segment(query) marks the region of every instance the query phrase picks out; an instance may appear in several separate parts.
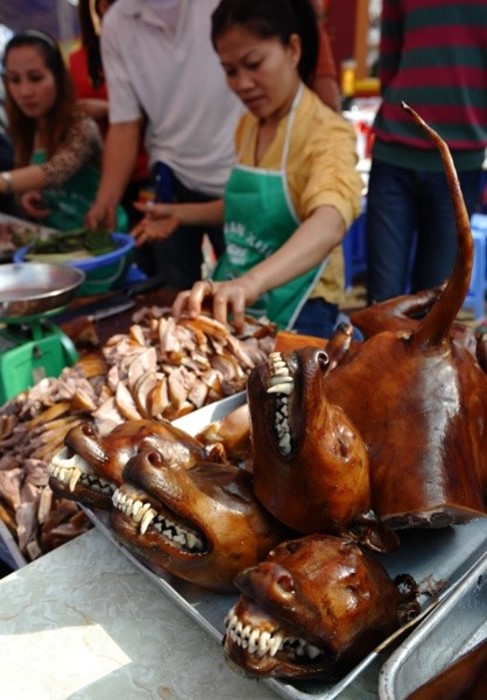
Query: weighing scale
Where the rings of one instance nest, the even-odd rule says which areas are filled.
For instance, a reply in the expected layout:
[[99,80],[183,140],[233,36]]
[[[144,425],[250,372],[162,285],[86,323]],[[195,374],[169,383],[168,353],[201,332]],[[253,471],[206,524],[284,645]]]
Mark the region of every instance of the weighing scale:
[[36,384],[45,377],[57,377],[65,367],[73,365],[80,358],[72,341],[53,323],[49,321],[49,316],[59,311],[70,301],[85,278],[85,273],[73,267],[43,263],[14,263],[0,266],[0,405]]

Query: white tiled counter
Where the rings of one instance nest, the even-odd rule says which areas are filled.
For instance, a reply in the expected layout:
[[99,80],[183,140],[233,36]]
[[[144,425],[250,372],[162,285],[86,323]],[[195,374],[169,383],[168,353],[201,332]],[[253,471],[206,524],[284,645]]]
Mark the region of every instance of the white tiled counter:
[[[235,672],[226,663],[220,645],[167,597],[98,530],[94,529],[0,580],[0,697],[12,700],[153,700],[274,700],[278,696],[264,683],[246,678]],[[345,700],[367,700],[377,696],[362,687],[355,691],[352,687],[341,697]],[[377,681],[373,678],[369,690],[375,689]]]
[[3,579],[0,584],[0,696],[9,700],[122,699],[142,698],[216,700],[220,698],[255,698],[259,700],[276,699],[276,694],[258,682],[242,678],[226,665],[220,646],[169,600],[101,534],[94,529]]

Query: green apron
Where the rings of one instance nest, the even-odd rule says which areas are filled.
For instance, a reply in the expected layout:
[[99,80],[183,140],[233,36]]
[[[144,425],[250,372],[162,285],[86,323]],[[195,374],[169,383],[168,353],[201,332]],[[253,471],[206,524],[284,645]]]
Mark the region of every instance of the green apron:
[[[288,118],[280,170],[270,170],[237,164],[232,171],[224,193],[224,228],[226,251],[219,260],[212,276],[215,280],[223,281],[237,278],[274,253],[289,239],[301,222],[294,209],[288,190],[286,168],[290,141],[296,108],[301,98],[304,86],[300,86]],[[327,259],[322,263],[306,273],[260,296],[254,304],[245,310],[254,317],[265,316],[282,328],[291,328],[320,276]]]
[[[100,180],[100,172],[92,166],[86,164],[61,187],[56,189],[44,189],[42,193],[43,202],[46,208],[50,210],[50,214],[42,221],[42,225],[64,231],[83,227],[85,216],[95,200]],[[122,207],[117,207],[117,232],[127,231],[127,217]],[[31,163],[39,165],[46,161],[45,151],[37,149],[32,156]]]

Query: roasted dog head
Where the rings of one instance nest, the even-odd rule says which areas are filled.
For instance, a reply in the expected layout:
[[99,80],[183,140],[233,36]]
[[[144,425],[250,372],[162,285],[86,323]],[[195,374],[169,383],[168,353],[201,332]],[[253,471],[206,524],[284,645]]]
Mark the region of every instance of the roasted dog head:
[[157,449],[145,448],[128,462],[123,474],[123,485],[113,494],[114,509],[111,514],[110,521],[114,533],[130,551],[154,568],[164,570],[180,578],[213,590],[224,591],[234,590],[233,579],[240,570],[261,560],[274,545],[288,535],[288,531],[262,508],[253,495],[250,474],[232,464],[218,464],[202,461],[185,470],[176,462],[165,459]]
[[216,460],[219,453],[218,446],[207,449],[196,440],[183,431],[173,426],[169,421],[129,420],[119,425],[106,435],[100,436],[91,422],[85,422],[70,431],[65,437],[63,450],[54,457],[49,465],[50,485],[55,493],[80,502],[87,506],[111,510],[113,492],[122,482],[122,471],[129,459],[143,446],[157,446],[158,450],[171,462],[180,464],[185,468],[192,466],[196,461],[208,458],[210,454]]
[[242,594],[226,618],[226,631],[223,644],[226,658],[250,675],[303,679],[317,677],[329,679],[347,669],[365,656],[379,643],[399,627],[403,620],[419,612],[414,581],[406,576],[402,578],[400,587],[395,585],[379,562],[366,554],[356,545],[341,538],[323,535],[311,535],[300,539],[284,542],[270,552],[265,561],[240,573],[235,581]]
[[309,534],[319,532],[341,535],[354,533],[372,548],[382,550],[394,549],[398,542],[393,534],[385,532],[370,511],[371,500],[368,453],[361,436],[340,406],[327,400],[324,384],[330,367],[329,356],[324,350],[308,347],[292,352],[271,354],[267,363],[253,369],[248,379],[248,397],[251,420],[253,451],[254,488],[256,495],[266,508],[280,520],[299,532]]

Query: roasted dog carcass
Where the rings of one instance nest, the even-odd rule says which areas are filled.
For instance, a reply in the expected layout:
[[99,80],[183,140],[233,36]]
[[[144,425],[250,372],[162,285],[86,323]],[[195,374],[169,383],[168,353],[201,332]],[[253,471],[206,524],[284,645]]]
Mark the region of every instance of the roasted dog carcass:
[[[341,345],[332,340],[334,363],[325,351],[306,349],[280,355],[277,364],[281,380],[272,366],[254,368],[248,380],[248,392],[253,436],[255,492],[266,508],[298,530],[298,518],[308,529],[313,523],[307,523],[306,505],[311,502],[310,511],[319,515],[320,502],[325,520],[336,506],[335,493],[340,505],[366,505],[366,489],[360,493],[359,484],[365,482],[365,466],[359,471],[357,458],[362,440],[370,463],[371,506],[382,522],[394,529],[421,526],[441,527],[486,515],[483,494],[487,479],[487,377],[467,343],[451,330],[468,290],[472,268],[473,246],[468,217],[451,157],[445,143],[413,112],[414,117],[438,146],[443,160],[453,200],[458,236],[458,256],[451,276],[423,319],[375,333],[361,343],[350,343],[345,336]],[[348,473],[350,453],[356,460]],[[339,418],[333,423],[325,413]]]

